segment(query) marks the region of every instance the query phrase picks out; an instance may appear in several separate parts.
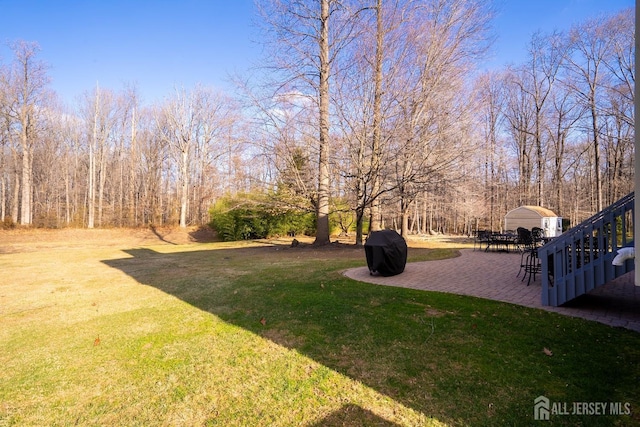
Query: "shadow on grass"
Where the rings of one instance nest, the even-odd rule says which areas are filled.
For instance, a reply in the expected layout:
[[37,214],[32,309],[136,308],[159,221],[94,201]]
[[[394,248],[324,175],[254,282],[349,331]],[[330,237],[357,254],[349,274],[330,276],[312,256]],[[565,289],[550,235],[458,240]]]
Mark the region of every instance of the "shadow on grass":
[[185,233],[182,229],[168,228],[162,229],[150,224],[149,228],[154,235],[162,242],[172,245],[176,245],[187,242],[200,243],[206,243],[215,242],[219,240],[216,232],[208,226],[201,226]]
[[338,410],[333,412],[319,422],[311,425],[308,427],[352,426],[368,426],[391,427],[400,427],[399,425],[382,418],[371,412],[356,405],[348,404],[342,407]]
[[[628,348],[638,348],[640,341],[634,334],[575,319],[561,320],[557,314],[468,297],[365,284],[343,277],[340,270],[365,264],[364,249],[336,244],[321,248],[304,245],[294,248],[283,245],[247,248],[215,249],[162,254],[149,249],[133,249],[125,251],[130,257],[103,262],[124,272],[142,284],[151,286],[282,346],[298,351],[327,367],[356,380],[425,415],[453,425],[519,425],[532,422],[533,400],[540,395],[552,393],[551,398],[568,401],[590,401],[635,400],[638,393],[620,395],[636,389],[636,380],[639,376],[640,355]],[[393,425],[359,406],[347,405],[316,425]],[[552,359],[542,352],[547,346],[557,354]],[[608,354],[593,351],[594,345],[607,349]],[[610,424],[611,418],[600,418],[595,423]],[[566,425],[575,424],[576,419],[567,417]]]
[[176,245],[177,243],[167,240],[163,234],[161,234],[157,228],[156,226],[150,225],[150,229],[157,238],[161,241],[172,245]]

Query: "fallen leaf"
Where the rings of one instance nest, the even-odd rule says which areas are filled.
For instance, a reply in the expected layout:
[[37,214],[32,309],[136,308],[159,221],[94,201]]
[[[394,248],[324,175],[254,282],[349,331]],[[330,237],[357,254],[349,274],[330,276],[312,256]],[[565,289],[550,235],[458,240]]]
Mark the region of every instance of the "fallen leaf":
[[99,337],[98,337],[94,340],[94,344],[92,345],[96,346],[99,346],[101,342]]
[[266,325],[266,320],[263,316],[260,320],[260,322],[262,325]]
[[543,351],[547,356],[551,356],[553,355],[552,351],[545,347],[544,346]]

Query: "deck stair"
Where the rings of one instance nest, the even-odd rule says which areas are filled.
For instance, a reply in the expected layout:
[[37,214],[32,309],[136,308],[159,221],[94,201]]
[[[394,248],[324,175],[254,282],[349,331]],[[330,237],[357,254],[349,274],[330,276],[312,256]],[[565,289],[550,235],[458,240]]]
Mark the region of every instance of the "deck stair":
[[631,245],[633,238],[633,229],[634,193],[630,193],[607,208],[564,233],[538,249],[538,255],[541,263],[542,305],[549,306],[559,306],[604,284],[634,269],[635,263],[633,259],[626,260],[622,266],[615,266],[611,264],[619,248]]

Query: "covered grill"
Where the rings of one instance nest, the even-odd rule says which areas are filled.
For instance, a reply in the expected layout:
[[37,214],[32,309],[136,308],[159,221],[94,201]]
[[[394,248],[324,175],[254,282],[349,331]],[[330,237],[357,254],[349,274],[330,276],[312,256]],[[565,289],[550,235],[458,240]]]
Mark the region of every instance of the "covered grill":
[[403,272],[407,261],[407,245],[403,237],[393,230],[383,230],[370,233],[364,245],[367,262],[370,274],[378,274],[382,276],[391,276],[399,274]]

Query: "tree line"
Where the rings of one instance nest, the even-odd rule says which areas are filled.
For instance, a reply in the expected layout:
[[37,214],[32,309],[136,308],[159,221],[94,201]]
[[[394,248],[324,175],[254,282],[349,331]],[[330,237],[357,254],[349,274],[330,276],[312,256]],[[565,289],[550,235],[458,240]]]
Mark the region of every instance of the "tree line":
[[136,86],[89,88],[73,107],[63,105],[49,87],[48,66],[39,59],[37,42],[16,41],[11,44],[13,59],[0,63],[0,219],[5,226],[86,227],[207,224],[216,201],[224,200],[226,212],[258,204],[277,211],[315,212],[316,242],[326,243],[332,230],[355,231],[358,243],[365,232],[393,226],[403,233],[469,233],[478,228],[500,229],[505,212],[523,204],[543,205],[575,224],[634,189],[634,12],[630,9],[584,21],[565,32],[531,35],[526,62],[486,72],[480,69],[491,49],[492,2],[481,0],[356,0],[301,2],[293,0],[270,0],[259,3],[259,23],[266,54],[263,65],[236,79],[238,91],[230,95],[201,85],[175,91],[156,104],[142,105]]

